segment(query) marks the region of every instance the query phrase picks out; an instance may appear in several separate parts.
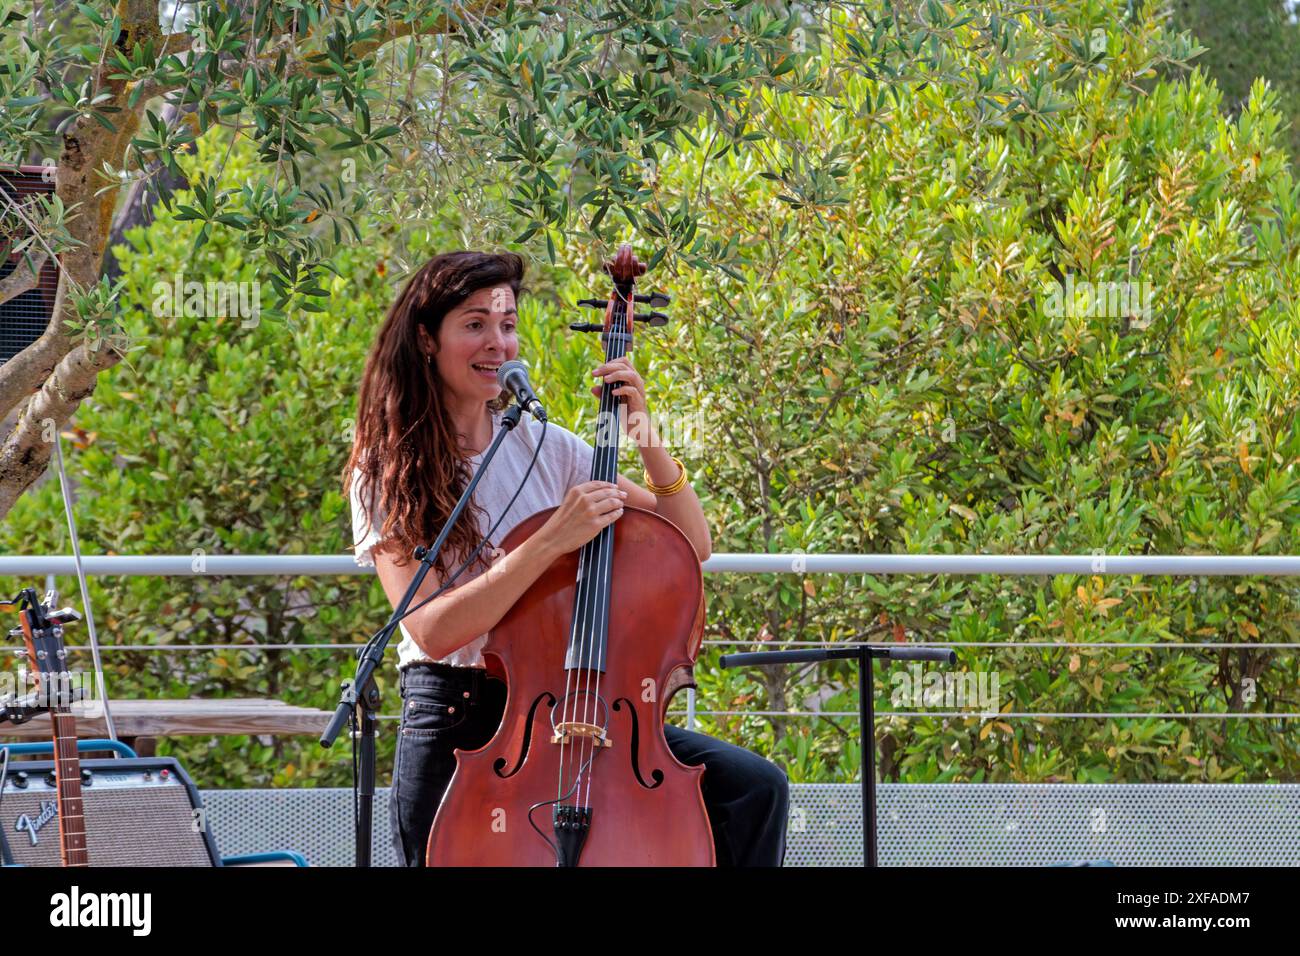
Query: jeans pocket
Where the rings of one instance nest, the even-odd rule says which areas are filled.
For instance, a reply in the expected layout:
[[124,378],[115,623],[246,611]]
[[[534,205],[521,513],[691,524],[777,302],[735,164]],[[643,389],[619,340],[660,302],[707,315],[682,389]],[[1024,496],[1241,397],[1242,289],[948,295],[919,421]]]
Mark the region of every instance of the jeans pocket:
[[458,727],[466,720],[468,713],[468,701],[463,698],[456,698],[424,692],[416,694],[408,694],[404,701],[400,732],[401,736],[409,738],[430,738]]

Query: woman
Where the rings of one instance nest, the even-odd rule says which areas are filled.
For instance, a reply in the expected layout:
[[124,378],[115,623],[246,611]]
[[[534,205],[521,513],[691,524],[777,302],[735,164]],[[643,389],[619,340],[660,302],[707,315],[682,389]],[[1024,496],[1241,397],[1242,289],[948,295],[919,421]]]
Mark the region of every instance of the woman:
[[[435,812],[455,768],[454,749],[477,750],[494,736],[505,706],[505,683],[487,676],[481,650],[488,632],[558,556],[578,549],[631,506],[654,511],[678,525],[704,560],[712,545],[704,513],[679,461],[659,446],[652,429],[630,427],[647,412],[643,382],[627,357],[596,367],[593,376],[617,384],[613,392],[627,402],[629,434],[636,435],[650,491],[619,475],[617,484],[588,480],[594,451],[586,442],[557,424],[550,424],[535,468],[489,542],[476,565],[462,574],[453,588],[404,619],[398,657],[403,706],[390,801],[394,846],[403,865],[423,866]],[[509,404],[497,383],[496,368],[518,355],[516,302],[525,268],[519,255],[457,252],[435,256],[411,277],[390,309],[367,361],[360,391],[355,444],[345,470],[344,489],[352,501],[356,561],[374,566],[390,601],[397,605],[417,571],[411,549],[432,543],[501,426],[501,411]],[[783,860],[789,779],[777,766],[741,748],[666,725],[665,739],[680,762],[706,767],[701,783],[719,865],[779,865]],[[526,417],[502,444],[412,605],[426,598],[477,547],[523,481],[542,428]],[[518,522],[551,506],[557,509],[541,528],[508,555],[495,548]]]

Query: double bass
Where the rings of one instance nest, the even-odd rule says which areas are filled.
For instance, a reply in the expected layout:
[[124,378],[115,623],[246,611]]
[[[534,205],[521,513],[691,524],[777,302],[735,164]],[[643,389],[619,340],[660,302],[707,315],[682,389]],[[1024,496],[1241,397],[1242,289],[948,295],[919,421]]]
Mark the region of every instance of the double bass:
[[[651,511],[628,507],[582,548],[559,557],[518,600],[490,632],[483,651],[488,673],[507,683],[507,698],[501,724],[491,741],[475,751],[455,750],[457,765],[432,824],[425,862],[430,866],[715,866],[714,844],[700,785],[705,768],[683,765],[671,754],[662,729],[671,695],[692,684],[691,673],[703,636],[704,604],[701,564],[691,542],[673,523]],[[647,271],[626,243],[605,267],[614,283],[607,302],[583,300],[605,309],[604,323],[571,327],[601,333],[607,363],[631,351],[636,320],[664,324],[662,314],[636,315],[637,303],[665,303],[666,297],[635,294],[635,280]],[[620,431],[613,383],[601,389],[591,479],[616,483]],[[556,508],[529,516],[510,531],[500,547],[509,553],[539,529]]]

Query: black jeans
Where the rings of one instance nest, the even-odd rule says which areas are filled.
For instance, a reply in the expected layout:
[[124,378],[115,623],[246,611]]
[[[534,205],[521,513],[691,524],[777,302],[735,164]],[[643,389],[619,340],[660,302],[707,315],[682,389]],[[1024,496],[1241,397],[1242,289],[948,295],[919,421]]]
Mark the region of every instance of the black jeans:
[[[400,866],[424,866],[429,834],[437,808],[455,769],[454,749],[473,750],[484,746],[496,732],[504,712],[507,686],[479,669],[417,662],[399,671],[403,709],[393,773],[390,807],[393,840]],[[684,764],[706,766],[700,786],[710,821],[718,866],[780,866],[784,859],[790,783],[785,772],[767,760],[740,747],[665,724],[665,737],[672,753]]]

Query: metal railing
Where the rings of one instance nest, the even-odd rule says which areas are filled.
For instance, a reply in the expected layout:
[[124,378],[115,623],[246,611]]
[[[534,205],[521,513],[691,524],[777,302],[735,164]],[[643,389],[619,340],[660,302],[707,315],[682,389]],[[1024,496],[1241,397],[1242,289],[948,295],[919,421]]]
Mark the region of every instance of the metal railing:
[[[716,553],[701,565],[706,573],[857,573],[877,575],[915,574],[1045,576],[1068,574],[1126,576],[1300,576],[1300,556],[1153,556],[1110,555],[1099,552],[1082,555],[795,554]],[[230,575],[310,576],[315,575],[374,574],[373,568],[358,566],[350,555],[303,555],[299,556],[221,555],[198,553],[190,555],[112,556],[83,555],[82,562],[86,574],[179,576]],[[0,556],[0,576],[71,575],[76,573],[73,556]]]
[[[706,573],[776,574],[959,575],[1055,576],[1063,575],[1207,577],[1218,576],[1300,577],[1300,556],[1137,556],[1108,554],[1098,551],[1085,555],[803,554],[714,554],[702,566]],[[256,555],[218,555],[197,551],[190,555],[128,556],[81,556],[82,568],[87,575],[206,576],[320,576],[374,574],[374,568],[358,566],[351,555],[260,556]],[[1016,719],[1237,719],[1288,720],[1300,717],[1300,713],[1236,712],[1001,712],[989,716],[974,710],[877,711],[877,717],[944,717]],[[954,647],[1035,648],[1111,647],[1122,650],[1183,650],[1221,647],[1275,649],[1300,648],[1300,644],[1285,642],[1070,642],[1013,641],[943,642]],[[104,645],[103,652],[148,651],[173,653],[206,650],[235,650],[263,653],[286,650],[355,650],[361,643],[309,643],[214,645]],[[76,574],[73,556],[0,557],[0,576],[49,576]],[[857,717],[857,711],[744,711],[696,709],[694,690],[688,688],[685,708],[669,711],[686,717],[690,727],[698,715],[792,718]],[[752,640],[707,640],[704,644],[733,646],[759,643]],[[816,646],[817,642],[782,642],[781,647]],[[385,715],[382,719],[396,720],[398,715]]]

